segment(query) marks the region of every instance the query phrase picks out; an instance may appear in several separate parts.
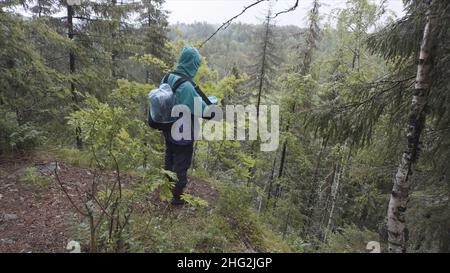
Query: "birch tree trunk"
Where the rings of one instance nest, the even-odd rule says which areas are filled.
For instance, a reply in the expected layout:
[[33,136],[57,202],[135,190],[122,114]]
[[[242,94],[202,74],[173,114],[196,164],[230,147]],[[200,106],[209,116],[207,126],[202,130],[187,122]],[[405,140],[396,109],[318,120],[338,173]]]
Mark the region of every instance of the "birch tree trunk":
[[410,177],[412,173],[412,166],[418,158],[421,134],[425,125],[427,99],[430,88],[430,83],[429,79],[431,67],[431,34],[434,23],[431,14],[431,5],[432,1],[429,0],[425,3],[429,6],[426,15],[426,23],[421,44],[416,79],[415,90],[412,101],[412,109],[407,126],[407,141],[408,145],[406,150],[403,154],[397,170],[391,195],[387,214],[388,218],[387,222],[388,236],[388,246],[389,252],[398,253],[406,252],[405,221],[405,214],[407,206],[410,183]]
[[332,221],[334,214],[336,204],[339,190],[340,182],[341,177],[344,172],[344,166],[339,166],[339,163],[336,168],[335,177],[334,175],[333,182],[331,192],[331,207],[329,215],[327,222],[327,225],[325,230],[323,242],[324,240],[324,243],[327,239],[329,232],[331,229]]

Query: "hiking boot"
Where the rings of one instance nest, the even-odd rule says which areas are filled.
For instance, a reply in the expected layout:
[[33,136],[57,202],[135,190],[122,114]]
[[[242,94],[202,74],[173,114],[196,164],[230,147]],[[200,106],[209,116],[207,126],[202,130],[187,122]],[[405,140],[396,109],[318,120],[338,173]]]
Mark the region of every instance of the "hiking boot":
[[171,203],[173,205],[185,205],[187,203],[186,201],[181,199],[181,195],[183,194],[183,189],[178,187],[174,187],[172,191],[173,197]]
[[186,204],[187,204],[187,202],[178,197],[179,198],[173,197],[171,203],[172,205],[177,206],[182,206]]

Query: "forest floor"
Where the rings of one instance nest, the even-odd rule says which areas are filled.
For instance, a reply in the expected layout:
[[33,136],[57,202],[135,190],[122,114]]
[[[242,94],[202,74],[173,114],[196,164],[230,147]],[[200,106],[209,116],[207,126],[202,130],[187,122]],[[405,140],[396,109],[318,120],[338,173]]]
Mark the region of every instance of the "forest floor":
[[[79,219],[76,212],[54,178],[52,167],[56,165],[51,161],[34,156],[16,156],[12,158],[0,158],[0,252],[67,252],[66,245],[71,239],[71,235],[74,230],[74,220]],[[93,170],[87,168],[75,166],[61,162],[58,166],[58,175],[66,186],[70,196],[77,196],[77,188],[87,187],[92,180]],[[214,206],[218,198],[218,192],[210,183],[197,178],[190,178],[190,182],[187,188],[187,193],[208,201],[209,206]],[[48,177],[50,182],[48,187],[37,189],[24,182],[22,178],[30,167],[35,168],[44,175]],[[162,202],[156,193],[152,199],[159,203],[158,208],[168,208],[167,204]],[[129,179],[130,175],[123,175],[124,182]]]

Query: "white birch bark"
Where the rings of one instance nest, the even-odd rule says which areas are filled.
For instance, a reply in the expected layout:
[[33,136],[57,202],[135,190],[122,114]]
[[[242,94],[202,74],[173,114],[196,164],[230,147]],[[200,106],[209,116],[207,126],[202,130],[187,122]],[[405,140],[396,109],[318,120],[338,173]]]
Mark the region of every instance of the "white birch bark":
[[339,167],[341,166],[337,165],[337,170],[333,179],[333,182],[331,192],[331,206],[330,211],[324,236],[324,242],[326,241],[329,233],[331,229],[332,221],[334,214],[340,184],[340,180],[345,168],[344,166]]
[[418,157],[420,142],[420,137],[425,124],[427,99],[430,88],[430,82],[429,78],[431,66],[430,56],[431,46],[431,34],[434,21],[431,15],[431,0],[427,1],[428,9],[426,15],[426,23],[421,44],[416,79],[415,90],[412,101],[412,110],[407,127],[407,135],[408,146],[406,150],[403,154],[395,176],[393,188],[389,202],[387,227],[388,231],[388,248],[389,252],[398,253],[406,252],[406,235],[405,214],[407,206],[410,184],[410,179],[412,172],[412,166]]

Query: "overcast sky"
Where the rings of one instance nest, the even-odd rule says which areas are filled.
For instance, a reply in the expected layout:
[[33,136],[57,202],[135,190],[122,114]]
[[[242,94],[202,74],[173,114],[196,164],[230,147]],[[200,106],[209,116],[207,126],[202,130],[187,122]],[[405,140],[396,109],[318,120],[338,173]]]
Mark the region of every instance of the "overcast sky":
[[[242,11],[243,7],[255,2],[255,0],[165,0],[164,9],[170,11],[169,20],[170,23],[182,23],[205,22],[217,24],[221,24]],[[305,26],[306,22],[306,13],[311,9],[313,0],[300,0],[298,8],[292,12],[280,15],[277,19],[277,24],[282,25],[291,25]],[[238,18],[238,21],[246,23],[259,23],[266,13],[268,5],[263,2],[249,9],[245,14]],[[329,14],[331,10],[345,6],[346,0],[320,0],[321,6],[320,11],[322,15]],[[394,11],[397,16],[403,15],[403,5],[402,0],[388,0],[387,5],[388,9]],[[274,5],[274,11],[283,10],[293,5],[296,0],[278,0]],[[380,2],[379,0],[372,1]]]

